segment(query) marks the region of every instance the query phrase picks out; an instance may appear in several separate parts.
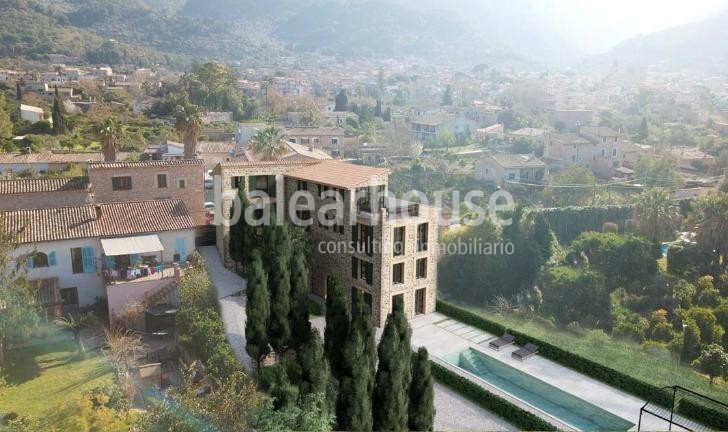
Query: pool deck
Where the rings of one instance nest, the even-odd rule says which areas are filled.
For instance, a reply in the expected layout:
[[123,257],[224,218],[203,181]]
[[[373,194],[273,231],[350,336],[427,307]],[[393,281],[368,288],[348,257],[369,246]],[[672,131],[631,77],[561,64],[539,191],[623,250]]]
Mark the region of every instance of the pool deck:
[[[425,346],[433,358],[442,358],[446,355],[472,347],[509,365],[563,390],[633,423],[631,430],[637,430],[640,408],[644,405],[645,401],[537,355],[522,361],[511,358],[511,353],[519,347],[513,345],[505,347],[498,351],[488,348],[488,341],[496,336],[456,321],[438,313],[434,313],[413,318],[410,322],[412,329],[412,345],[416,347]],[[646,413],[642,419],[642,429],[651,431],[660,430],[668,430],[669,423]],[[564,429],[574,429],[557,421],[546,414],[515,398],[500,394],[525,409]],[[450,365],[449,369],[453,370],[494,393],[501,393],[488,384],[465,371]],[[673,426],[673,431],[682,429]]]

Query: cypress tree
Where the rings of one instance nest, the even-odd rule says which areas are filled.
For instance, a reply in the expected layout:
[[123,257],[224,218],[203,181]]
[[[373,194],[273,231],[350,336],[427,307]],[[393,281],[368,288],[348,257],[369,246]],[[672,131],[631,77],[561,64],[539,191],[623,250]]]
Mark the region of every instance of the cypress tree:
[[336,412],[339,430],[362,431],[373,431],[372,402],[374,383],[375,344],[374,340],[375,334],[368,307],[356,292],[354,298],[354,304],[351,323],[343,351],[344,361],[336,408]]
[[404,309],[401,299],[394,302],[393,312],[388,316],[378,348],[378,356],[379,360],[374,389],[373,408],[374,430],[397,431],[406,431],[408,426],[408,388],[410,384],[410,343],[411,331],[404,313]]
[[[230,226],[229,243],[229,252],[232,258],[237,264],[241,264],[245,270],[249,262],[250,258],[250,254],[254,247],[252,227],[245,222],[244,215],[246,210],[249,206],[247,195],[242,186],[238,191],[238,197],[240,201],[240,218],[234,225]],[[233,215],[234,213],[236,209],[233,209]]]
[[270,314],[270,308],[267,284],[268,279],[261,262],[260,254],[257,250],[253,252],[246,293],[246,324],[245,328],[246,344],[246,352],[257,362],[261,356],[268,353],[268,321]]
[[432,431],[435,413],[434,402],[434,384],[427,349],[421,346],[417,352],[412,357],[412,379],[409,388],[409,421],[408,419],[409,430],[416,431]]
[[280,232],[279,228],[276,222],[276,216],[275,211],[271,209],[268,224],[263,226],[262,246],[261,246],[263,263],[266,270],[270,273],[270,268],[276,255],[276,248],[278,244],[278,240],[277,239]]
[[17,81],[16,84],[16,100],[21,101],[22,99],[23,94],[22,93],[22,85],[20,81]]
[[540,250],[542,259],[544,262],[549,260],[552,254],[552,250],[553,236],[545,217],[542,213],[538,213],[535,217],[533,229],[533,240],[537,245]]
[[339,287],[338,282],[335,278],[329,277],[327,281],[326,310],[325,318],[326,324],[324,334],[325,351],[331,370],[333,377],[340,381],[342,374],[344,360],[343,355],[344,346],[347,339],[350,325],[348,312],[341,288]]
[[270,343],[275,350],[279,351],[290,343],[291,331],[289,323],[289,316],[291,307],[290,272],[288,266],[289,262],[284,255],[276,255],[272,264],[269,276],[269,283],[271,296],[270,303],[270,310],[269,331]]
[[379,117],[381,118],[383,114],[382,111],[382,107],[381,100],[377,100],[376,103],[374,111],[374,115],[375,117]]
[[309,273],[306,264],[304,252],[300,249],[296,249],[291,258],[291,273],[290,277],[291,293],[291,306],[289,318],[291,332],[292,346],[299,347],[306,343],[311,333],[311,326],[309,320],[308,306],[309,298]]
[[55,135],[61,135],[66,132],[65,115],[65,107],[59,96],[57,85],[55,88],[55,93],[53,103],[52,111],[53,131]]
[[330,374],[329,366],[324,354],[324,348],[322,339],[317,329],[311,329],[305,343],[299,348],[297,357],[301,370],[301,377],[299,385],[299,395],[304,396],[307,394],[326,393]]

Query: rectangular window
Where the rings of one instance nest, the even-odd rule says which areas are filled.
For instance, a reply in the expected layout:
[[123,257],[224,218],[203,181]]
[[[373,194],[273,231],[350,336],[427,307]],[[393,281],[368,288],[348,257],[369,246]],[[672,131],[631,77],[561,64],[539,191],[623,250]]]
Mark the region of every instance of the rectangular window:
[[351,274],[352,278],[356,280],[358,278],[359,272],[359,262],[357,258],[352,256],[351,261]]
[[76,287],[72,287],[70,288],[64,288],[60,289],[60,296],[64,305],[74,305],[78,306],[78,291]]
[[160,188],[167,188],[167,175],[165,174],[157,174],[157,187]]
[[404,283],[404,263],[398,263],[393,265],[393,272],[392,270],[393,275],[392,278],[393,284],[400,284]]
[[427,258],[420,258],[422,259],[417,259],[416,264],[416,278],[421,279],[426,278],[427,276]]
[[310,144],[310,139],[308,138],[302,138],[301,140],[301,144],[303,145]]
[[178,183],[178,188],[181,189],[185,189],[186,187],[186,180],[184,179],[179,179],[177,183]]
[[373,268],[374,268],[373,264],[365,261],[359,260],[359,279],[364,280],[369,285],[373,285]]
[[83,261],[82,252],[81,248],[72,248],[71,251],[72,270],[74,274],[83,273]]
[[392,310],[394,310],[394,305],[398,303],[401,303],[404,307],[404,295],[402,294],[399,294],[392,296]]
[[417,315],[424,314],[425,312],[426,289],[422,288],[424,289],[419,289],[415,291],[415,314]]
[[114,191],[127,190],[132,190],[132,181],[131,176],[124,176],[122,177],[112,177],[112,188]]
[[331,141],[332,145],[338,145],[339,143],[339,139],[337,138],[331,138]]
[[426,251],[428,248],[428,223],[423,223],[418,225],[417,230],[417,252]]
[[612,157],[616,157],[617,155],[617,150],[618,149],[614,148],[612,150]]
[[394,229],[393,242],[393,256],[400,256],[405,254],[405,227],[398,227]]
[[297,185],[297,190],[302,191],[307,191],[308,189],[308,182],[306,181],[298,180]]

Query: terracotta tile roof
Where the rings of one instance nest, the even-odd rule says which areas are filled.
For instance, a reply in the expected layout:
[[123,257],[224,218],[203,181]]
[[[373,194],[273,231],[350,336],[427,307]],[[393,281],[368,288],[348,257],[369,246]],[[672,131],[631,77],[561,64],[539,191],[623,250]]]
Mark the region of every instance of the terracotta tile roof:
[[329,160],[325,160],[317,163],[290,171],[285,174],[288,177],[344,188],[354,188],[369,181],[372,177],[390,174],[388,169],[357,165],[341,161]]
[[99,204],[100,213],[96,222],[101,236],[116,236],[194,228],[195,224],[188,210],[182,201],[178,199],[162,199],[162,200],[110,203]]
[[0,195],[11,194],[18,194],[48,192],[75,191],[85,191],[89,189],[90,183],[88,177],[75,177],[55,178],[45,177],[43,178],[5,180],[0,180]]
[[27,210],[19,210],[0,213],[0,220],[3,224],[6,232],[14,236],[16,241],[20,243],[30,243],[95,237],[99,235],[96,224],[94,206],[77,206],[73,207],[50,208]]
[[[53,163],[76,163],[99,162],[103,162],[103,155],[99,152],[75,152],[54,151],[50,152],[30,153],[0,153],[0,163],[9,164]],[[127,153],[117,153],[117,156],[120,160],[126,158]]]
[[283,160],[261,161],[239,160],[233,160],[231,161],[221,162],[220,165],[222,167],[239,167],[262,166],[302,166],[316,164],[320,162],[316,160]]
[[205,160],[199,159],[179,159],[177,160],[168,160],[164,161],[160,160],[155,160],[132,162],[119,161],[117,162],[104,162],[92,163],[89,165],[89,169],[105,169],[124,168],[147,167],[164,167],[190,165],[203,165]]

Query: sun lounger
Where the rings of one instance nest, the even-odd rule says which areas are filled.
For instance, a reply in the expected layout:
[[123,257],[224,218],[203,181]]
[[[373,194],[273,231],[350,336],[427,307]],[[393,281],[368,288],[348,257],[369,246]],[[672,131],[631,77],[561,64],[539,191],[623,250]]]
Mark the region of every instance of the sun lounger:
[[512,353],[512,357],[520,360],[524,360],[534,355],[538,352],[539,347],[533,344],[529,343],[524,346],[524,347],[520,348]]
[[490,342],[489,343],[489,347],[493,349],[498,350],[504,347],[514,343],[515,337],[507,333],[504,333],[503,336]]

